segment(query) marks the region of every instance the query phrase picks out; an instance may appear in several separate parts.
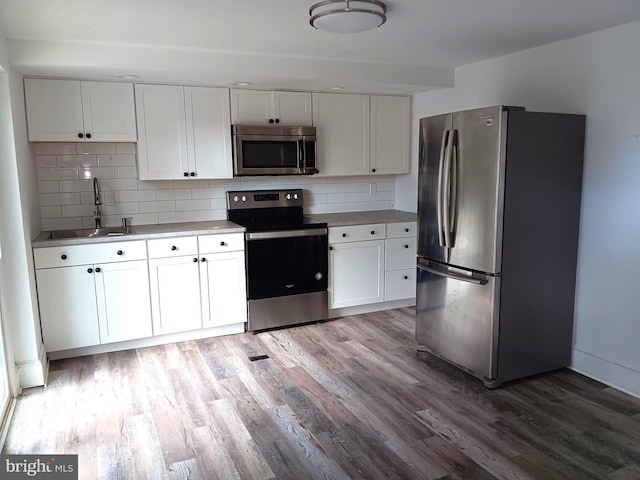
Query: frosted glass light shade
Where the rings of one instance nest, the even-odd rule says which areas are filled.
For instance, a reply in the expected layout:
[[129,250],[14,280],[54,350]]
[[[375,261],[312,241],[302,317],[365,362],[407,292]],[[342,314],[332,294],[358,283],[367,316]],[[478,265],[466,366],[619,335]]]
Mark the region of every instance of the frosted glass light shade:
[[310,23],[313,27],[335,33],[357,33],[381,26],[386,20],[386,7],[384,3],[378,0],[359,0],[355,1],[343,0],[326,0],[312,5],[308,11],[311,17]]

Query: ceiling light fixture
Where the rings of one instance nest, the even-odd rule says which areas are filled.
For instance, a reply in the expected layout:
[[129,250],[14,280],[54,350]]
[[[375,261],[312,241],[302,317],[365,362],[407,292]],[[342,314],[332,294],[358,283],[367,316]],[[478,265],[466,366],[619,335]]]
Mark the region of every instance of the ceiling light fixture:
[[382,1],[376,0],[359,0],[355,1],[345,0],[325,0],[312,5],[309,10],[310,17],[310,25],[317,29],[320,29],[335,33],[356,33],[365,31],[380,26],[386,22],[386,6]]
[[248,86],[253,84],[251,82],[243,81],[239,81],[237,82],[233,82],[232,85],[237,86]]
[[120,75],[116,75],[116,78],[124,80],[133,80],[138,79],[141,77],[139,75],[131,74],[122,74]]

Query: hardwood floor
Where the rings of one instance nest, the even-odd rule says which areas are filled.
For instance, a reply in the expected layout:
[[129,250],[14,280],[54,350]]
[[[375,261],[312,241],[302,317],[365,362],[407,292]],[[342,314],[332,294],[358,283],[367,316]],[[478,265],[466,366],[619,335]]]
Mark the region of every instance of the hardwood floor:
[[[78,453],[81,479],[359,479],[603,479],[620,480],[640,478],[640,400],[567,370],[487,390],[478,380],[429,355],[415,351],[413,309],[398,309],[254,335],[243,334],[52,362],[48,387],[26,390],[18,403],[3,453]],[[248,357],[263,356],[270,358],[252,361]]]

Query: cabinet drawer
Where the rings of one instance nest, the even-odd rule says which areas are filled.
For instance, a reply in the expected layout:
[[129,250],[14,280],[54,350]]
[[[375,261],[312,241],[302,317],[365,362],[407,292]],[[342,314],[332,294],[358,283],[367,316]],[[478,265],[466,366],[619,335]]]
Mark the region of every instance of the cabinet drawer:
[[385,257],[385,270],[393,270],[414,268],[416,264],[416,237],[411,237],[409,238],[395,238],[386,240]]
[[416,269],[414,268],[409,269],[389,271],[385,272],[385,290],[384,301],[390,301],[408,298],[412,298],[416,296]]
[[403,222],[401,223],[391,223],[387,224],[387,238],[413,237],[417,236],[417,222]]
[[143,239],[138,241],[120,242],[52,247],[38,248],[34,249],[34,260],[36,268],[48,268],[89,264],[107,263],[138,260],[146,260],[147,256],[146,242]]
[[220,234],[201,236],[198,237],[199,247],[200,254],[244,250],[244,233],[231,233],[229,234]]
[[386,235],[386,231],[385,224],[368,224],[366,225],[356,225],[340,227],[333,227],[329,228],[329,244],[370,240],[384,239]]
[[178,237],[152,240],[148,240],[149,258],[165,258],[190,255],[198,255],[197,236],[192,236],[190,237]]

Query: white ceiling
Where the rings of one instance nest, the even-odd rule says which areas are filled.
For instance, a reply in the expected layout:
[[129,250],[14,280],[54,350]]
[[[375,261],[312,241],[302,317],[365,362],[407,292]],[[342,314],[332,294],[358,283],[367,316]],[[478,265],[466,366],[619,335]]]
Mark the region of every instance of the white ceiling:
[[249,81],[257,88],[308,89],[316,90],[339,85],[350,91],[402,93],[452,86],[455,67],[634,21],[640,20],[640,0],[387,0],[387,23],[380,28],[358,34],[342,35],[315,30],[309,24],[308,8],[314,0],[83,0],[0,0],[0,31],[9,41],[10,58],[14,68],[27,75],[78,77],[90,79],[112,79],[121,74],[140,75],[139,81],[216,85],[225,86],[237,81]]

